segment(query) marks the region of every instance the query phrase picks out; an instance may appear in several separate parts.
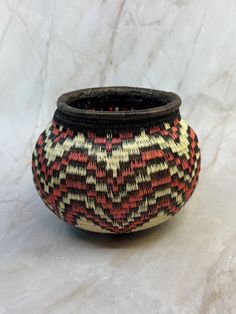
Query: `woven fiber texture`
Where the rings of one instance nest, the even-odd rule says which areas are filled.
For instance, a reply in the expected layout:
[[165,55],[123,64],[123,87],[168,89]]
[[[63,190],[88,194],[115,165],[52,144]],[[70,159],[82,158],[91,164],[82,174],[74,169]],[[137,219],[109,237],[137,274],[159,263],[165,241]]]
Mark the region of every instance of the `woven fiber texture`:
[[57,216],[68,223],[86,230],[105,233],[126,233],[148,228],[161,223],[175,215],[191,196],[197,183],[200,169],[200,153],[197,136],[193,130],[179,115],[147,126],[133,127],[115,130],[103,128],[79,129],[63,122],[55,115],[53,120],[39,138],[33,153],[32,167],[35,186],[38,192],[45,203]]

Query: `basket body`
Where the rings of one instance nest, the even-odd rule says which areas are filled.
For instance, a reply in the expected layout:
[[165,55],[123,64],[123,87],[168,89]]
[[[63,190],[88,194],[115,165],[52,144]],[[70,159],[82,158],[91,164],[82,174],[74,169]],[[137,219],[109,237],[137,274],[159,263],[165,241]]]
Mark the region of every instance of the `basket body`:
[[130,122],[125,120],[116,127],[116,122],[110,123],[103,122],[99,126],[95,123],[84,124],[72,115],[67,115],[58,110],[46,129],[39,137],[33,153],[32,167],[35,186],[46,205],[60,218],[76,227],[92,231],[106,233],[125,233],[145,229],[159,224],[167,220],[177,213],[190,197],[194,190],[197,183],[200,169],[200,153],[197,136],[193,130],[181,117],[178,110],[166,115],[160,119],[148,119]]

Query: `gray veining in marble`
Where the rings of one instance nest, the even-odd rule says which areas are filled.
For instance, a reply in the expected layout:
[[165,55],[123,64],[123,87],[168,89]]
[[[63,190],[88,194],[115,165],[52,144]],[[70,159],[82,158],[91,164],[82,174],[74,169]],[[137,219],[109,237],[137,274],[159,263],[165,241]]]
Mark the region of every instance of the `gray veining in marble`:
[[[236,313],[236,95],[236,0],[202,0],[66,0],[57,1],[3,0],[0,4],[0,135],[0,313],[102,313],[215,314]],[[177,92],[183,98],[182,115],[196,131],[200,139],[202,152],[202,170],[198,188],[185,208],[170,221],[152,230],[126,236],[109,236],[92,234],[76,230],[56,218],[44,205],[34,189],[31,176],[31,152],[36,139],[52,117],[57,97],[64,92],[79,88],[110,85],[128,85],[149,87]]]

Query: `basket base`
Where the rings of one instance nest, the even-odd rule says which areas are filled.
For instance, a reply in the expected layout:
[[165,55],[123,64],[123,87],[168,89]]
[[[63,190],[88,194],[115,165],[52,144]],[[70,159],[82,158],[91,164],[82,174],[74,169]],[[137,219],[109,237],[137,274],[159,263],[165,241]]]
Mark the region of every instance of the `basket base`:
[[160,212],[157,216],[151,219],[147,222],[145,223],[141,226],[139,226],[132,230],[128,232],[125,232],[120,229],[120,232],[113,232],[103,228],[98,225],[94,224],[93,222],[88,220],[85,218],[81,219],[77,219],[75,227],[78,228],[89,231],[99,233],[113,234],[130,233],[136,232],[150,228],[151,228],[164,222],[170,219],[174,215],[169,215],[163,212]]

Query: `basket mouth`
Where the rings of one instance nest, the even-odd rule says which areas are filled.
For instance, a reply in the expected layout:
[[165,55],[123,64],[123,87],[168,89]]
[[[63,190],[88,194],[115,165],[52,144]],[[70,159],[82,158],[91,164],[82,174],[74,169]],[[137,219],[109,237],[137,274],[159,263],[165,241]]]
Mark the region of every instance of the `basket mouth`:
[[115,86],[113,87],[101,87],[84,89],[72,91],[61,95],[58,99],[57,103],[57,107],[59,111],[67,115],[84,119],[109,120],[143,120],[147,118],[161,117],[170,115],[178,111],[181,104],[181,99],[176,93],[144,88],[123,86]]

